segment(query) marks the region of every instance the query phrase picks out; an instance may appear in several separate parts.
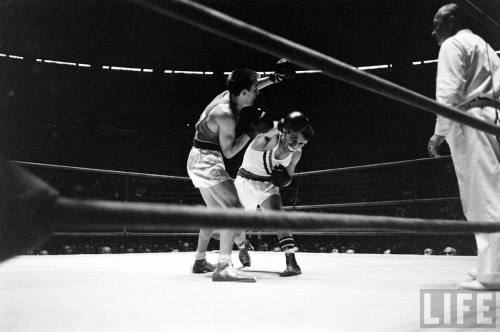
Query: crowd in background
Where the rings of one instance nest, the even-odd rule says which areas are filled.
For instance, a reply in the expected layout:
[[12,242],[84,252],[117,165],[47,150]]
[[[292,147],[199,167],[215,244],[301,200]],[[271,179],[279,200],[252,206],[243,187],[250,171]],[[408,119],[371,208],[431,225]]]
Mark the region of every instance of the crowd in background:
[[[412,254],[421,255],[425,254],[440,255],[475,255],[475,246],[473,236],[450,236],[446,237],[440,236],[376,235],[341,236],[337,235],[296,235],[296,251],[301,252],[352,254]],[[61,236],[54,238],[44,245],[28,253],[33,255],[62,254],[114,254],[137,253],[182,252],[194,251],[196,247],[196,236],[190,236],[99,236],[95,237],[83,236]],[[275,236],[267,235],[253,235],[248,238],[256,251],[280,251],[279,245]],[[209,245],[209,250],[218,250],[218,241],[212,239]]]

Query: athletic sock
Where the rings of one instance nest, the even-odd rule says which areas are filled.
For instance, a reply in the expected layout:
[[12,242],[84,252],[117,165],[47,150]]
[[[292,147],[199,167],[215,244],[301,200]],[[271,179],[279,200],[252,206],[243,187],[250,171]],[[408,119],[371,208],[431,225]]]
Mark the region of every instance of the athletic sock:
[[231,265],[231,255],[221,254],[219,256],[218,262],[221,263],[229,263],[227,264]]
[[[293,237],[288,237],[288,236],[279,240],[280,247],[282,252],[286,252],[286,253],[290,252],[288,250],[294,250],[292,249],[296,246],[295,245]],[[294,251],[290,251],[292,252]]]
[[199,252],[197,251],[195,255],[195,260],[201,260],[206,258],[206,252]]

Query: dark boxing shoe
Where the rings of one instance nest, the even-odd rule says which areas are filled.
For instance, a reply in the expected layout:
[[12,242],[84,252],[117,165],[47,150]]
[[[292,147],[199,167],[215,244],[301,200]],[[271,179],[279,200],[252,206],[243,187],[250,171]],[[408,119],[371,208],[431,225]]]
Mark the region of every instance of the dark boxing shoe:
[[251,265],[251,258],[249,254],[249,250],[254,250],[253,246],[252,246],[248,240],[245,240],[245,244],[244,247],[240,248],[239,249],[239,259],[243,267],[250,267]]
[[281,273],[280,274],[281,277],[287,277],[291,276],[300,275],[301,274],[301,270],[296,261],[294,253],[287,253],[286,255],[285,253],[286,261],[286,270]]
[[212,277],[212,281],[222,281],[245,282],[256,282],[256,277],[240,272],[232,267],[229,263],[221,263],[219,262],[215,271],[213,272]]
[[196,259],[192,269],[192,273],[205,273],[214,271],[216,268],[216,266],[212,264],[211,264],[205,259]]

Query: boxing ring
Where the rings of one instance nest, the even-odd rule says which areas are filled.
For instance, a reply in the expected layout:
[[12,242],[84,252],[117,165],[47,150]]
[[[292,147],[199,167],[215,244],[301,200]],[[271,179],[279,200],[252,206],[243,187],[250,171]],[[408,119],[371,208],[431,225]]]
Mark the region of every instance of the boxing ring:
[[[23,256],[0,264],[0,327],[2,331],[184,331],[270,331],[414,331],[419,329],[419,290],[429,288],[454,288],[458,277],[474,266],[475,258],[470,256],[437,256],[297,253],[304,274],[296,277],[279,278],[283,263],[282,253],[266,252],[251,252],[254,266],[244,269],[259,278],[256,284],[226,283],[213,283],[209,274],[198,275],[190,273],[194,253],[174,253],[87,255]],[[208,260],[217,259],[217,253],[208,253]],[[238,262],[234,254],[233,261]]]
[[[278,276],[282,254],[270,252],[252,252],[253,266],[244,270],[258,276],[257,284],[211,283],[209,275],[190,274],[194,253],[162,253],[115,255],[22,256],[0,263],[0,331],[151,331],[155,330],[210,331],[258,330],[295,331],[412,331],[420,329],[420,289],[453,289],[475,263],[475,257],[441,256],[297,253],[304,275],[284,279]],[[382,206],[398,204],[456,202],[458,197],[392,200],[373,202],[286,206],[291,212],[248,212],[237,210],[219,210],[196,206],[78,199],[61,197],[45,208],[43,221],[47,234],[71,232],[149,232],[195,232],[201,227],[248,229],[267,231],[285,230],[317,233],[334,231],[344,233],[364,231],[422,234],[471,234],[475,232],[500,232],[500,224],[480,221],[409,218],[313,212],[317,210],[356,208],[363,204]],[[287,57],[293,62],[311,69],[321,70],[326,75],[433,113],[439,114],[492,134],[500,135],[499,128],[372,75],[361,72],[336,60],[189,1],[132,1],[136,4],[189,23],[276,56]],[[297,174],[297,193],[310,175],[356,171],[433,161],[398,161],[388,165],[369,165]],[[12,243],[11,251],[2,254],[2,259],[22,253],[23,245]],[[159,175],[120,172],[128,176],[163,177]],[[183,177],[165,176],[166,179],[186,181]],[[82,168],[70,167],[78,171],[96,171]],[[209,260],[214,260],[217,253],[209,253]],[[59,165],[48,165],[54,168],[66,168]]]
[[[209,274],[190,274],[194,252],[160,252],[154,253],[21,256],[0,264],[0,329],[24,331],[127,331],[167,329],[193,331],[203,330],[212,331],[254,330],[338,331],[412,331],[420,329],[420,289],[454,289],[467,270],[472,269],[476,260],[474,256],[343,254],[298,252],[297,257],[304,273],[298,277],[279,278],[283,266],[282,253],[256,251],[251,253],[253,267],[243,269],[259,278],[256,284],[213,283]],[[371,231],[379,234],[443,234],[443,230],[468,234],[472,223],[449,220],[414,219],[374,216],[335,215],[327,213],[313,213],[319,210],[325,211],[393,206],[400,204],[438,204],[459,199],[455,197],[427,198],[417,198],[402,200],[286,206],[290,211],[276,219],[268,216],[256,227],[252,214],[235,211],[237,219],[263,234],[281,226],[299,230],[297,234],[323,234],[338,230],[337,235]],[[74,219],[72,223],[58,226],[56,236],[112,233],[116,236],[178,232],[189,230],[194,233],[202,222],[224,222],[225,213],[191,205],[163,205],[122,201],[102,202],[66,199],[62,201],[64,220]],[[296,200],[302,191],[309,191],[307,181],[316,181],[319,174],[325,182],[329,175],[381,171],[438,163],[451,164],[447,157],[337,168],[299,173],[288,193]],[[139,177],[191,186],[185,177],[22,162],[16,162],[38,174],[42,170],[121,177],[125,189],[132,190],[130,178]],[[215,262],[218,252],[208,252],[208,259]],[[478,223],[473,226],[489,230],[491,225]],[[228,215],[228,225],[233,224],[235,215]],[[240,263],[235,252],[232,259],[236,266]],[[123,199],[131,199],[130,195],[122,194]],[[318,216],[325,217],[318,223]],[[218,314],[224,312],[222,320]]]

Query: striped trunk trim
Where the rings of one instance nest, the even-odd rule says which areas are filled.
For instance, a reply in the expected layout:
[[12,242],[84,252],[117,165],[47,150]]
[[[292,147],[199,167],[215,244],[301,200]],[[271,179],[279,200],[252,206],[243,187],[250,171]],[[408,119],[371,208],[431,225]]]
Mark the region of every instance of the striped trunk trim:
[[263,154],[263,163],[266,173],[270,175],[271,173],[270,168],[270,164],[268,165],[267,159],[267,155],[269,151],[265,151]]

